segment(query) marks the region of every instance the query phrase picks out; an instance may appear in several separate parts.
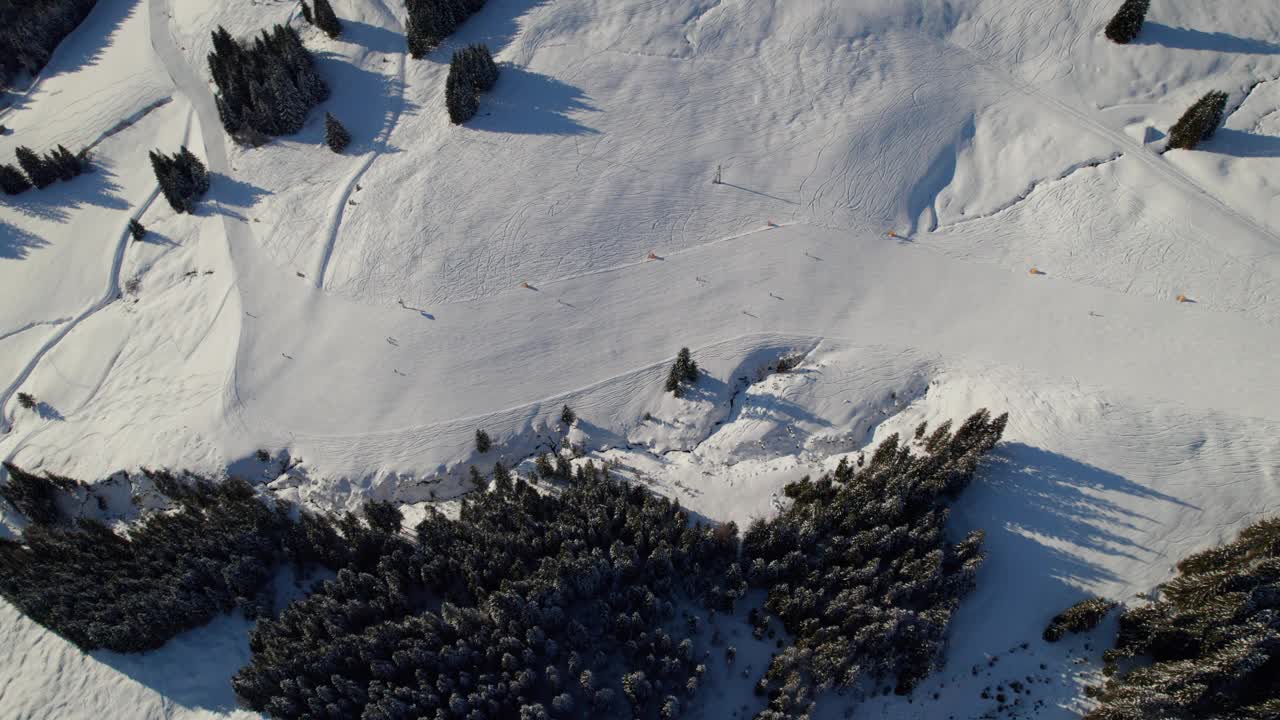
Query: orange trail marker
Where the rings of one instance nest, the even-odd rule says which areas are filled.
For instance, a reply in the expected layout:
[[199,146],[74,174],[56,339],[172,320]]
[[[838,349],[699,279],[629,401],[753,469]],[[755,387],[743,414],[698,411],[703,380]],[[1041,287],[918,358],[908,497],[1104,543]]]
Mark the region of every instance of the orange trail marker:
[[889,237],[897,237],[897,235],[895,231],[889,231],[888,234]]

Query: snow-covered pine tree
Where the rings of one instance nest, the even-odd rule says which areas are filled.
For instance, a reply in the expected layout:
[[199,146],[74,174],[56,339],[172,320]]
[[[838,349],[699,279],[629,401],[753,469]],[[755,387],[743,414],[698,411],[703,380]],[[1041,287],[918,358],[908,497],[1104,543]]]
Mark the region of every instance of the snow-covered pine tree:
[[486,453],[490,450],[492,445],[490,436],[482,429],[477,429],[475,432],[475,447],[477,452],[482,454]]
[[301,0],[300,9],[302,15],[305,21],[309,24],[315,25],[314,15],[311,8],[305,0]]
[[692,360],[690,350],[686,347],[680,350],[677,357],[676,364],[680,374],[681,380],[688,383],[695,383],[698,378],[699,370],[696,362]]
[[1118,12],[1106,26],[1105,35],[1111,40],[1120,44],[1127,44],[1136,38],[1140,31],[1150,4],[1150,0],[1125,0]]
[[341,32],[341,25],[328,0],[314,0],[314,22],[315,26],[324,32],[331,38],[335,38],[339,36]]
[[351,139],[350,135],[343,125],[334,117],[329,113],[325,113],[325,142],[332,151],[336,153],[341,153],[349,144]]
[[1211,91],[1202,97],[1186,111],[1170,130],[1169,135],[1168,149],[1194,149],[1199,143],[1212,137],[1221,123],[1228,98],[1227,92]]
[[18,403],[22,408],[30,410],[36,408],[37,402],[33,396],[25,392],[19,392],[17,395]]
[[129,224],[129,231],[134,241],[140,241],[144,239],[147,231],[144,225],[136,219],[130,219]]
[[0,190],[9,195],[17,195],[31,188],[31,183],[27,177],[22,171],[10,164],[0,164]]

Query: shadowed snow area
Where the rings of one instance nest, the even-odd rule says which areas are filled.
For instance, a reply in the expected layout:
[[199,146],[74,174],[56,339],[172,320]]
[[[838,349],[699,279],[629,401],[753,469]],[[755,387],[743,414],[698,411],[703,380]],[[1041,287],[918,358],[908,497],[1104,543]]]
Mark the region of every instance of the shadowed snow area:
[[[1118,47],[1100,33],[1118,2],[823,0],[492,0],[424,59],[407,57],[401,0],[331,0],[344,32],[332,40],[300,20],[296,3],[282,1],[102,0],[40,73],[0,99],[0,162],[13,162],[15,148],[92,147],[93,172],[0,201],[0,459],[93,482],[146,466],[245,476],[278,496],[323,509],[352,508],[368,497],[420,504],[460,497],[470,465],[531,464],[531,454],[570,443],[710,520],[744,523],[777,509],[784,483],[828,469],[891,433],[963,418],[980,406],[1011,413],[1004,440],[950,517],[956,534],[985,528],[989,558],[953,627],[948,666],[908,699],[876,697],[859,708],[860,718],[979,717],[996,710],[984,687],[1034,676],[1026,704],[1043,718],[1078,717],[1108,630],[1046,646],[1039,634],[1052,614],[1093,592],[1130,602],[1168,578],[1177,559],[1231,537],[1245,524],[1280,510],[1280,75],[1280,8],[1271,0],[1155,4],[1136,42]],[[244,618],[225,617],[145,656],[85,655],[0,603],[0,708],[17,717],[220,717],[239,714],[227,680],[248,654]],[[297,133],[252,149],[238,146],[220,128],[206,61],[216,25],[244,38],[281,21],[297,27],[332,92]],[[452,51],[479,41],[493,49],[501,75],[466,126],[448,123],[443,88]],[[185,145],[207,162],[213,183],[193,214],[175,214],[159,194],[146,152]],[[1170,125],[1208,90],[1230,93],[1223,127],[1197,150],[1162,152]],[[661,389],[679,347],[688,346],[705,374],[682,400]],[[746,682],[710,692],[702,717],[729,717]],[[342,155],[323,147],[325,111],[353,135]],[[10,537],[23,523],[3,504],[0,525]],[[487,429],[495,448],[476,454],[475,429]],[[557,420],[566,402],[581,418],[571,430]],[[781,357],[801,360],[792,372],[769,373]],[[129,219],[145,223],[147,238],[131,241]]]

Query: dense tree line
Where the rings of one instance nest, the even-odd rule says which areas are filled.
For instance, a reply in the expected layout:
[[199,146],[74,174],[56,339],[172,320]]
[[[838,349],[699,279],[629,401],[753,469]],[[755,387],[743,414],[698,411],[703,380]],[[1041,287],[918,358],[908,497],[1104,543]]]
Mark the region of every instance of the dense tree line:
[[65,181],[70,180],[80,175],[88,169],[88,154],[83,151],[78,154],[73,154],[61,144],[54,149],[41,156],[29,147],[19,146],[15,151],[16,160],[21,170],[9,164],[0,164],[0,190],[10,195],[15,195],[34,187],[42,189],[60,180]]
[[46,65],[57,45],[86,18],[96,4],[96,0],[0,0],[0,90],[5,88],[18,72],[23,70],[35,75]]
[[1229,95],[1220,91],[1211,91],[1202,97],[1186,111],[1170,130],[1168,149],[1194,149],[1199,143],[1212,137],[1222,122]]
[[8,465],[9,481],[0,492],[33,521],[18,542],[0,540],[0,592],[30,617],[84,649],[105,648],[122,652],[136,652],[156,648],[178,633],[200,625],[238,606],[253,614],[263,609],[262,591],[291,547],[306,548],[290,534],[300,532],[284,507],[268,508],[245,482],[233,479],[216,485],[204,481],[188,487],[168,474],[156,474],[157,486],[175,500],[177,512],[153,514],[132,528],[127,539],[100,522],[84,519],[71,520],[58,513],[54,498],[63,479],[39,478]]
[[[207,170],[203,163],[183,145],[177,154],[167,155],[158,150],[149,152],[151,164],[162,194],[173,209],[180,213],[193,211],[194,202],[209,189],[210,183]],[[135,231],[135,239],[141,238],[131,226],[131,231]]]
[[420,58],[439,44],[469,17],[483,7],[485,0],[406,0],[407,16],[406,33],[409,50],[413,58]]
[[346,568],[319,591],[285,609],[277,619],[261,621],[251,636],[252,663],[234,677],[235,690],[252,708],[281,718],[500,718],[675,717],[705,671],[695,649],[694,624],[677,619],[676,607],[689,599],[721,607],[738,571],[736,528],[693,525],[678,505],[611,477],[590,463],[579,468],[561,494],[542,494],[504,468],[495,468],[493,490],[465,502],[457,521],[433,511],[417,528],[413,541],[398,535],[398,517],[341,530],[351,548]]
[[[185,483],[166,473],[149,473],[159,492],[173,499],[177,510],[149,516],[123,537],[99,523],[62,517],[56,500],[64,479],[35,476],[14,468],[0,493],[34,521],[19,542],[0,542],[0,591],[27,614],[86,649],[145,650],[238,605],[260,619],[250,636],[251,661],[232,679],[236,693],[250,708],[280,718],[464,718],[469,720],[629,717],[648,720],[679,718],[706,681],[709,646],[723,643],[715,613],[733,613],[751,585],[766,590],[767,601],[748,614],[760,638],[777,620],[795,641],[774,657],[757,690],[770,698],[766,718],[807,717],[820,690],[892,682],[905,693],[934,668],[954,606],[971,589],[981,556],[981,532],[952,545],[944,535],[947,503],[967,485],[979,460],[998,441],[1006,421],[981,411],[952,433],[949,423],[907,445],[891,437],[866,462],[842,463],[830,475],[786,486],[790,505],[771,521],[755,521],[741,542],[735,525],[696,524],[678,504],[616,479],[590,461],[575,465],[564,455],[543,456],[536,468],[555,487],[540,490],[499,463],[494,466],[489,490],[466,498],[455,521],[432,509],[410,536],[403,533],[401,512],[390,503],[368,502],[360,513],[331,518],[267,504],[242,481]],[[265,589],[281,562],[335,569],[336,578],[270,617]],[[724,648],[724,661],[733,664],[736,648]]]
[[[1110,678],[1098,694],[1101,706],[1086,716],[1087,720],[1146,720],[1150,718],[1259,720],[1280,718],[1280,519],[1270,519],[1245,529],[1235,542],[1188,557],[1177,565],[1178,575],[1162,587],[1160,599],[1122,613],[1117,647],[1107,654]],[[1121,660],[1137,665],[1124,672],[1115,670]]]
[[498,77],[498,69],[487,47],[478,43],[459,50],[453,54],[446,82],[446,105],[451,121],[455,124],[462,124],[475,115],[478,110],[478,94],[492,88]]
[[1125,0],[1116,15],[1108,23],[1105,29],[1105,35],[1111,40],[1120,44],[1127,44],[1136,38],[1140,31],[1150,4],[1150,0]]
[[[756,689],[770,698],[762,718],[808,718],[818,691],[835,687],[854,688],[892,683],[898,693],[908,693],[939,664],[950,617],[962,598],[974,587],[976,571],[981,562],[983,534],[976,530],[958,544],[948,542],[945,533],[948,505],[969,483],[980,459],[1000,440],[1008,415],[992,419],[984,409],[970,417],[952,434],[949,421],[926,437],[924,424],[915,432],[923,452],[917,455],[894,434],[882,443],[862,468],[842,461],[835,471],[814,482],[806,478],[784,488],[792,504],[771,521],[755,520],[742,538],[746,582],[769,591],[765,609],[783,623],[796,641],[775,657]],[[757,622],[767,626],[770,617],[762,613]]]
[[278,24],[270,31],[265,31],[250,44],[240,44],[222,26],[212,33],[214,50],[208,57],[209,68],[218,91],[216,98],[220,118],[227,132],[242,142],[257,144],[265,137],[291,134],[302,128],[309,110],[329,96],[329,89],[316,71],[311,55],[292,26]]

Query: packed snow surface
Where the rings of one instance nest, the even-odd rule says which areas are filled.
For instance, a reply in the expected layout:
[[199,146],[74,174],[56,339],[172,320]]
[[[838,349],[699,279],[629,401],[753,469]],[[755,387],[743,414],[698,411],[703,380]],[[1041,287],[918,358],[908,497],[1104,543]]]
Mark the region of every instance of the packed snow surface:
[[[407,57],[398,0],[332,0],[345,31],[333,41],[300,21],[295,3],[278,0],[102,0],[41,73],[2,98],[0,161],[12,162],[14,148],[93,147],[93,173],[0,202],[0,457],[32,469],[123,485],[140,466],[241,474],[317,509],[350,508],[369,497],[419,504],[458,497],[467,465],[514,461],[567,440],[711,520],[744,523],[775,510],[784,483],[817,472],[887,436],[987,408],[1011,413],[1005,440],[952,514],[956,532],[986,528],[989,560],[955,624],[947,668],[907,700],[889,697],[862,704],[858,717],[978,717],[996,710],[984,687],[1036,674],[1039,718],[1078,717],[1102,638],[1045,645],[1038,636],[1052,614],[1092,592],[1131,602],[1170,576],[1175,561],[1280,508],[1280,10],[1272,0],[1155,3],[1136,43],[1118,47],[1100,35],[1114,0],[803,0],[492,0],[426,59]],[[0,707],[6,717],[207,717],[239,714],[227,680],[249,655],[243,618],[225,617],[145,656],[85,655],[0,602]],[[300,133],[252,150],[234,145],[219,125],[205,62],[217,24],[243,37],[280,21],[299,27],[333,93]],[[487,42],[502,70],[467,126],[449,125],[442,98],[449,54],[470,42]],[[194,215],[175,215],[159,195],[145,152],[188,145],[215,173],[210,193]],[[1162,153],[1166,130],[1195,99],[1212,88],[1231,93],[1224,127],[1198,150]],[[667,367],[684,345],[706,371],[695,391],[680,401],[660,391]],[[323,148],[323,110],[338,116],[354,137],[343,156]],[[703,715],[725,718],[742,700],[723,687]],[[495,450],[478,457],[471,441],[478,426],[495,437]],[[582,418],[572,430],[558,425],[565,402]],[[143,242],[129,240],[130,217],[151,230]],[[797,370],[770,374],[769,365],[794,355]],[[34,411],[19,407],[19,390],[41,401]],[[22,527],[5,505],[5,534]]]

